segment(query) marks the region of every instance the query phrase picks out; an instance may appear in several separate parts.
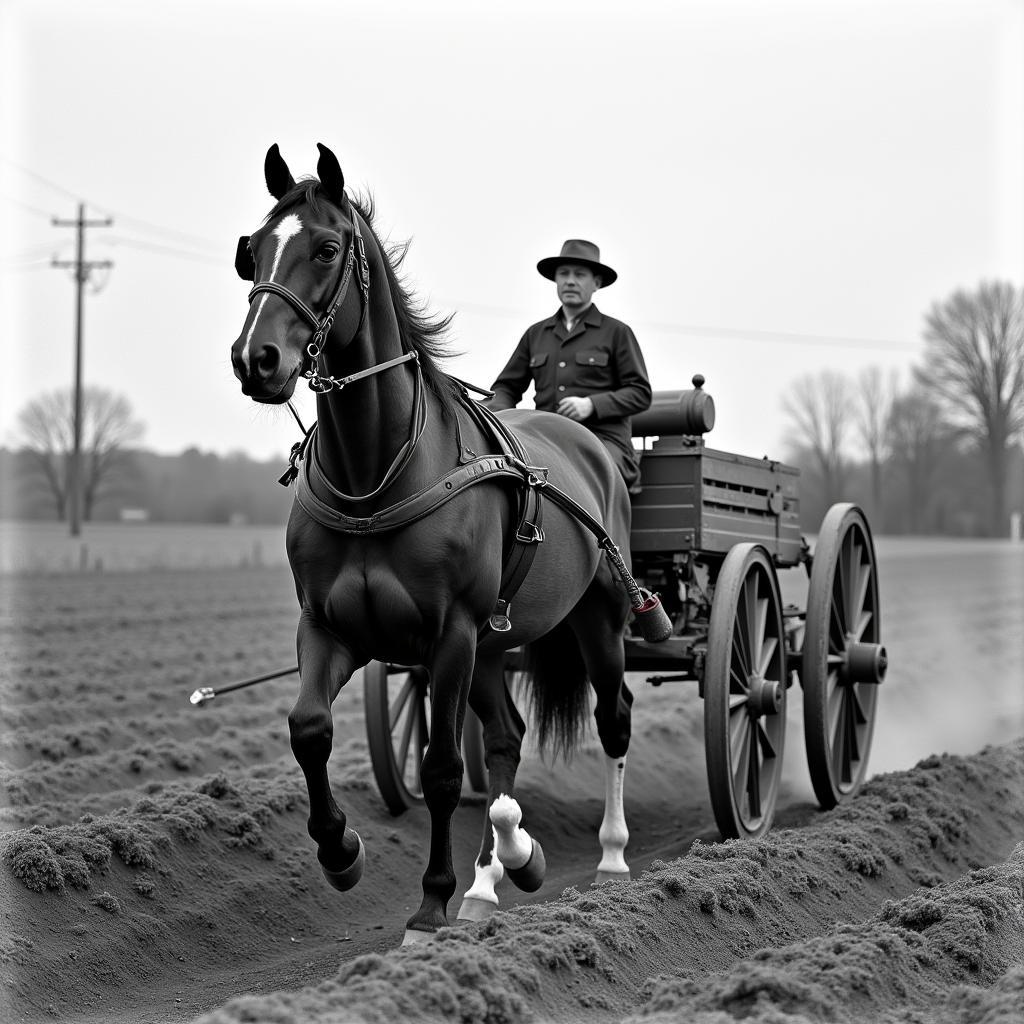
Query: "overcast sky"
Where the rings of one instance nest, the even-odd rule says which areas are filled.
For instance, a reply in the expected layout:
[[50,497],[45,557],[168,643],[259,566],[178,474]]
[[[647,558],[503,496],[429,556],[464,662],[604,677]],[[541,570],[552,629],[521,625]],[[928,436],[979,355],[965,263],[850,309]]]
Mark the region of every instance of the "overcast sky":
[[[261,173],[266,148],[277,141],[295,176],[315,172],[317,141],[335,149],[350,185],[373,192],[381,235],[414,241],[406,266],[410,282],[435,312],[455,311],[450,372],[487,386],[527,326],[555,310],[554,288],[534,268],[568,237],[591,238],[620,277],[596,302],[636,330],[656,389],[682,388],[700,371],[719,410],[712,446],[780,458],[787,429],[779,401],[798,374],[835,367],[851,374],[872,363],[906,372],[922,351],[922,316],[933,301],[992,277],[1024,284],[1024,2],[1006,0],[605,3],[229,2],[0,1],[0,315],[5,369],[0,380],[0,445],[17,443],[16,412],[27,399],[73,381],[74,288],[68,273],[48,264],[73,257],[73,230],[52,226],[50,217],[73,218],[77,201],[114,224],[88,231],[86,258],[113,261],[86,299],[84,380],[125,394],[146,426],[145,444],[164,453],[187,448],[283,457],[297,434],[287,410],[258,407],[240,394],[228,354],[245,316],[247,290],[232,269],[237,236],[254,231],[271,205]],[[312,419],[313,403],[301,384],[299,410]]]

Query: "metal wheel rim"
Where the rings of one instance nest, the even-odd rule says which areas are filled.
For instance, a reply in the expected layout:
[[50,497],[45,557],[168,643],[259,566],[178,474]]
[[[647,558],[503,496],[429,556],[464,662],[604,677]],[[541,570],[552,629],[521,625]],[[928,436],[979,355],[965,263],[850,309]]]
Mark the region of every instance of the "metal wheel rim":
[[[785,646],[781,604],[774,568],[761,547],[755,545],[739,545],[732,549],[723,565],[713,602],[705,676],[705,738],[712,803],[719,829],[726,838],[759,836],[770,828],[780,781],[785,738],[786,690]],[[782,703],[776,714],[757,714],[752,708],[749,683],[753,675],[781,685]]]
[[805,733],[812,780],[820,804],[827,809],[854,795],[862,786],[866,773],[877,708],[878,684],[842,681],[839,670],[845,659],[845,650],[850,641],[881,643],[877,568],[871,533],[860,510],[853,506],[839,506],[826,517],[814,559],[809,591],[802,677],[807,708]]

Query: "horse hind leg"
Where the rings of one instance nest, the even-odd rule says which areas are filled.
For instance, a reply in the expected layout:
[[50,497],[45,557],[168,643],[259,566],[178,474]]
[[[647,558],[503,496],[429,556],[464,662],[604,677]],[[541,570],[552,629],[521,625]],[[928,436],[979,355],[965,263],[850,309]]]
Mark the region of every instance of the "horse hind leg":
[[525,724],[513,701],[504,678],[504,652],[498,652],[478,658],[469,702],[483,724],[488,776],[488,811],[485,816],[481,846],[476,858],[474,882],[464,895],[458,916],[462,920],[483,920],[498,908],[497,886],[506,873],[512,882],[525,891],[536,891],[544,881],[545,861],[542,847],[520,827],[522,812],[513,796],[516,772],[520,763]]
[[629,837],[624,810],[624,785],[626,758],[631,734],[631,709],[633,697],[624,680],[625,662],[619,611],[609,608],[602,614],[600,603],[597,608],[577,608],[574,612],[573,623],[590,680],[597,698],[594,715],[600,741],[605,754],[605,807],[598,838],[603,850],[594,881],[629,880],[630,872],[624,853]]

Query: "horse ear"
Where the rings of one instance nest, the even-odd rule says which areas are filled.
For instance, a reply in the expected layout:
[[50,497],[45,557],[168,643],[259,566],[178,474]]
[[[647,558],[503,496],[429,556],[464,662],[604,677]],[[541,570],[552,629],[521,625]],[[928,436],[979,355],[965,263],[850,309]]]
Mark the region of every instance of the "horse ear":
[[342,205],[344,200],[344,176],[337,158],[333,152],[322,144],[317,143],[320,154],[317,170],[320,181],[329,198],[337,205]]
[[255,274],[255,263],[253,255],[249,246],[250,236],[241,236],[238,243],[235,260],[235,269],[241,279],[254,282]]
[[274,198],[280,200],[289,190],[295,186],[295,182],[284,160],[281,156],[278,145],[275,143],[268,149],[265,160],[265,178],[268,190]]

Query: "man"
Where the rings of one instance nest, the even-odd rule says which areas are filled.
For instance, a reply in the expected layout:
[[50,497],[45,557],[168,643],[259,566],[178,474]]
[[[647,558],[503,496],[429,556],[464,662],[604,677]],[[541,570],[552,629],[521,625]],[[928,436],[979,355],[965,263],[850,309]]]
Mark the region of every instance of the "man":
[[505,367],[492,386],[495,396],[488,405],[493,411],[515,407],[532,381],[535,386],[535,406],[541,410],[554,412],[582,423],[602,440],[631,491],[637,487],[640,467],[631,442],[630,416],[651,406],[651,391],[644,360],[632,330],[625,324],[601,313],[591,300],[596,290],[610,285],[618,278],[615,270],[600,262],[599,248],[588,240],[570,239],[563,244],[560,255],[543,259],[536,266],[542,276],[555,282],[561,308],[552,316],[529,327]]

